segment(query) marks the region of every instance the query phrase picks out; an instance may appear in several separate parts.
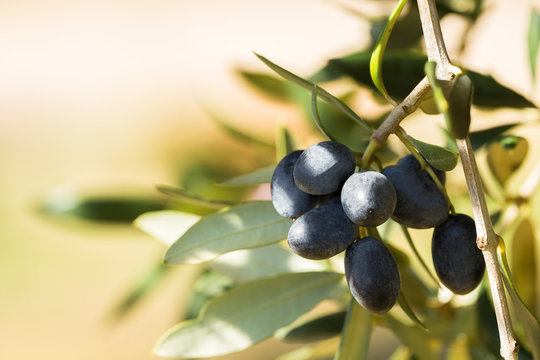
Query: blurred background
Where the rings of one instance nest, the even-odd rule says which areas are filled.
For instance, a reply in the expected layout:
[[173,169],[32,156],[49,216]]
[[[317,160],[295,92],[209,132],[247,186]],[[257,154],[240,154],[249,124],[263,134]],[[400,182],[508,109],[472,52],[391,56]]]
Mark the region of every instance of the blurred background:
[[[256,95],[235,71],[240,68],[267,71],[251,52],[256,51],[297,74],[310,74],[325,64],[326,60],[365,48],[369,43],[369,22],[350,10],[359,7],[376,17],[384,14],[395,5],[392,1],[268,0],[86,1],[0,1],[0,267],[0,359],[157,359],[150,352],[161,334],[180,319],[189,297],[182,286],[193,281],[194,272],[188,267],[175,268],[153,292],[117,322],[110,313],[138,279],[144,277],[162,257],[166,247],[130,225],[114,223],[97,223],[74,218],[60,220],[44,215],[38,208],[51,199],[68,208],[78,196],[125,194],[163,203],[167,198],[156,191],[155,184],[177,184],[182,181],[198,182],[194,164],[226,165],[224,172],[233,175],[275,162],[272,155],[261,161],[262,152],[233,140],[209,118],[208,109],[229,120],[234,125],[272,143],[276,124],[287,124],[305,145],[312,140],[312,133],[298,117],[298,109]],[[444,23],[450,53],[459,54],[459,62],[473,69],[490,73],[503,83],[538,101],[538,90],[532,86],[526,58],[526,26],[532,1],[486,1],[488,8],[468,35],[466,50],[452,39],[462,35],[463,19],[450,17]],[[410,132],[436,129],[411,122]],[[262,344],[253,351],[271,351],[276,348]]]

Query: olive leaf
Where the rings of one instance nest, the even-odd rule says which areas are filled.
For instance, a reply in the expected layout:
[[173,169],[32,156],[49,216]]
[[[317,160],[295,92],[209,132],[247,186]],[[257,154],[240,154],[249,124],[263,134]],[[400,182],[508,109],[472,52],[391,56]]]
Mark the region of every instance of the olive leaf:
[[533,80],[536,80],[536,64],[538,55],[538,51],[540,43],[540,12],[536,9],[531,9],[527,36],[528,46],[529,64]]
[[416,139],[409,135],[406,135],[407,138],[414,146],[431,166],[443,171],[450,171],[457,165],[458,155],[457,153],[436,145],[426,143]]
[[504,185],[508,179],[513,173],[522,163],[528,151],[528,141],[524,138],[511,135],[500,137],[495,141],[490,144],[487,154],[487,159],[489,167],[493,174],[500,184]]
[[[373,131],[369,124],[365,120],[360,117],[342,101],[325,90],[321,88],[318,88],[318,92],[320,97],[332,104],[341,111],[358,124],[363,127],[366,131],[371,132]],[[258,58],[279,75],[288,80],[311,91],[315,84],[292,73],[275,64],[266,58],[258,54],[255,54]]]
[[226,186],[245,186],[258,185],[272,182],[271,181],[272,175],[275,169],[275,166],[271,166],[259,169],[252,172],[235,177],[224,181],[218,184]]
[[194,264],[204,262],[230,251],[267,245],[285,239],[292,221],[279,215],[275,210],[271,202],[267,201],[255,201],[234,206],[220,212],[208,215],[202,218],[184,233],[167,251],[164,258],[164,262],[170,264],[178,264],[185,263]]
[[306,273],[287,274],[240,284],[221,296],[210,301],[197,319],[181,322],[165,333],[159,341],[154,351],[159,357],[174,358],[194,358],[218,356],[243,350],[271,336],[275,331],[291,322],[317,305],[321,300],[335,297],[341,294],[340,287],[343,278],[342,274],[327,272],[310,272]]
[[385,53],[386,47],[394,26],[403,8],[407,2],[407,0],[400,0],[390,15],[386,24],[381,33],[372,53],[370,60],[370,74],[374,85],[386,99],[388,101],[393,104],[396,102],[390,97],[384,85],[382,67],[384,54]]

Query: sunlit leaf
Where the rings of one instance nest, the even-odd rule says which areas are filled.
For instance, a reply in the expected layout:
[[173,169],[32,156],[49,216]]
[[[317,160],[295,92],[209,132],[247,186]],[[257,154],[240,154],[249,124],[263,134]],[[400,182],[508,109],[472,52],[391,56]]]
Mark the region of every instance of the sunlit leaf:
[[156,189],[162,193],[169,196],[173,197],[187,203],[208,208],[213,209],[220,209],[227,206],[234,204],[233,202],[224,200],[212,200],[204,199],[181,188],[167,185],[156,185]]
[[494,176],[501,184],[505,184],[508,179],[512,174],[522,163],[528,151],[528,141],[524,138],[511,135],[500,137],[489,145],[487,157],[488,164]]
[[536,80],[536,65],[538,53],[538,49],[540,44],[540,14],[537,9],[532,9],[530,13],[529,23],[528,30],[527,38],[528,42],[528,48],[529,64],[533,80]]
[[190,299],[184,317],[184,321],[198,317],[202,310],[210,300],[221,296],[235,286],[234,280],[211,269],[207,269],[200,274],[195,280],[190,292]]
[[407,135],[407,138],[421,154],[430,165],[440,170],[445,171],[449,171],[453,169],[457,164],[458,154],[447,149],[436,145],[426,143]]
[[400,0],[390,15],[386,24],[381,33],[372,53],[370,60],[370,72],[371,78],[375,86],[388,101],[394,104],[395,102],[390,96],[387,91],[384,84],[382,68],[383,58],[390,35],[397,20],[404,6],[407,2],[407,0]]
[[321,133],[325,135],[328,139],[332,141],[336,141],[336,140],[328,130],[326,129],[321,120],[320,117],[317,104],[317,86],[313,86],[312,91],[311,104],[313,117],[315,122]]
[[522,341],[526,341],[525,345],[532,353],[534,358],[536,359],[540,358],[540,337],[537,335],[540,334],[540,322],[534,313],[530,310],[521,297],[515,286],[506,255],[504,241],[500,239],[498,250],[501,261],[500,261],[504,276],[503,277],[503,281],[511,300],[512,308],[519,323],[523,329],[524,335]]
[[200,220],[200,216],[194,214],[172,210],[164,210],[160,211],[148,212],[141,215],[135,219],[134,224],[136,227],[164,243],[165,245],[170,246],[193,225]]
[[277,244],[270,245],[251,249],[245,249],[228,252],[206,263],[207,266],[224,275],[225,275],[238,282],[244,282],[260,278],[268,277],[286,273],[316,271],[322,271],[326,269],[324,263],[308,260],[298,256],[290,251]]
[[194,264],[204,262],[230,251],[267,245],[285,239],[292,223],[290,219],[284,218],[276,212],[271,202],[267,201],[254,201],[232,207],[224,211],[206,216],[194,225],[169,248],[165,255],[164,261],[169,264],[189,263]]
[[[322,88],[318,87],[317,90],[320,97],[337,107],[341,111],[361,126],[367,131],[371,132],[373,131],[367,122],[361,118],[351,109],[344,103],[336,97],[332,95]],[[288,80],[311,91],[315,84],[296,75],[275,64],[261,55],[255,54],[258,58],[279,75]]]
[[402,291],[401,290],[399,294],[397,300],[400,307],[409,318],[411,320],[417,325],[422,328],[422,329],[427,330],[426,326],[423,323],[418,317],[408,303]]
[[245,186],[258,185],[272,182],[271,181],[272,175],[275,169],[275,166],[270,166],[264,168],[258,169],[252,172],[235,177],[227,180],[220,183],[221,185],[232,186]]
[[180,323],[168,331],[160,340],[154,352],[159,356],[169,358],[195,358],[217,356],[239,351],[247,348],[271,336],[278,329],[290,323],[324,299],[334,297],[343,278],[342,274],[323,272],[288,274],[241,284],[226,293],[222,296],[211,301],[201,313],[198,319]]
[[283,80],[266,74],[251,72],[243,70],[237,70],[237,72],[247,83],[260,92],[265,95],[273,99],[281,101],[290,101],[289,85]]
[[373,315],[367,310],[360,306],[354,298],[351,298],[348,312],[345,321],[338,351],[334,358],[336,360],[344,360],[353,359],[362,360],[367,359],[372,329],[372,323]]
[[529,308],[534,309],[536,305],[536,300],[539,295],[539,282],[536,275],[537,274],[536,251],[536,247],[535,230],[532,223],[528,218],[524,218],[519,224],[514,232],[511,246],[511,262],[515,285],[524,302]]
[[289,326],[281,329],[274,335],[280,340],[288,342],[307,342],[318,341],[339,335],[341,332],[346,318],[347,312],[341,311],[322,316],[297,324],[292,324]]

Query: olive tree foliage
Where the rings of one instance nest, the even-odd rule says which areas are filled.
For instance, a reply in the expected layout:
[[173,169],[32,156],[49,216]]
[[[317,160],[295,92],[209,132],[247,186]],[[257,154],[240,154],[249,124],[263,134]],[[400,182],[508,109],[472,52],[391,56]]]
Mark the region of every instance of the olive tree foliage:
[[[282,355],[279,359],[368,359],[372,331],[378,327],[388,328],[400,341],[391,359],[516,359],[540,359],[540,287],[537,230],[540,219],[534,200],[540,181],[540,161],[534,160],[525,171],[530,139],[515,134],[518,130],[539,126],[538,121],[523,123],[519,114],[523,109],[537,109],[526,96],[500,84],[493,76],[461,67],[447,55],[438,19],[450,14],[467,18],[472,24],[484,10],[482,0],[446,1],[421,0],[409,2],[406,14],[400,14],[408,1],[400,0],[385,19],[372,19],[372,46],[344,56],[328,59],[326,65],[311,74],[298,75],[261,54],[254,54],[269,68],[265,73],[241,69],[237,73],[260,94],[301,109],[305,120],[321,140],[343,143],[354,155],[356,171],[375,173],[369,182],[392,172],[399,202],[400,191],[411,191],[412,198],[426,196],[415,182],[428,183],[443,196],[445,216],[467,223],[467,230],[457,233],[446,228],[433,230],[434,224],[416,226],[392,214],[396,200],[384,208],[385,218],[375,223],[356,221],[350,242],[328,256],[317,254],[317,260],[302,258],[286,245],[294,227],[294,248],[305,239],[300,226],[316,229],[324,247],[341,229],[325,228],[325,219],[344,214],[334,203],[344,202],[349,212],[357,211],[342,194],[339,200],[295,190],[293,206],[280,208],[269,200],[248,200],[254,189],[268,188],[274,174],[290,172],[303,150],[314,145],[289,130],[286,124],[277,128],[274,141],[262,140],[216,116],[216,123],[237,140],[261,150],[261,164],[270,152],[275,154],[275,163],[210,184],[213,192],[198,192],[186,186],[157,185],[157,190],[172,199],[164,203],[146,199],[86,199],[70,211],[80,216],[101,220],[130,221],[168,246],[163,259],[118,307],[116,311],[122,315],[176,264],[194,264],[201,270],[191,292],[191,305],[184,319],[165,333],[157,342],[154,352],[164,358],[206,358],[239,352],[269,338],[303,344],[297,351]],[[407,117],[413,113],[426,123],[442,120],[440,130],[446,143],[438,143],[432,138],[415,138],[407,133]],[[357,300],[355,283],[374,282],[374,293],[391,283],[395,297],[381,307],[373,297],[365,304]],[[535,78],[537,52],[540,41],[540,14],[532,8],[527,38],[532,82]],[[488,117],[500,109],[515,111],[515,121],[474,131],[472,113]],[[378,115],[370,119],[359,115],[354,102],[359,91],[379,108]],[[481,261],[482,271],[474,270],[478,280],[462,285],[458,276],[471,266],[470,261]],[[439,269],[453,266],[433,264],[439,257],[454,259],[461,267],[440,276]],[[345,79],[349,90],[336,95],[325,89]],[[424,243],[433,233],[438,255],[429,256]],[[333,203],[331,212],[312,212],[313,224],[301,214],[323,208],[325,202]],[[375,272],[365,264],[378,255],[385,268]],[[399,154],[409,154],[414,161],[389,170],[400,158]],[[310,311],[321,302],[331,303],[332,313]],[[517,186],[511,182],[518,171],[529,174]],[[387,278],[380,274],[396,263],[396,270]],[[418,180],[405,166],[412,166],[423,177]],[[463,237],[472,237],[475,246],[462,245]],[[295,186],[292,178],[282,181],[279,186]],[[455,176],[448,180],[440,175],[452,171]],[[289,163],[275,167],[285,157]],[[442,236],[455,240],[443,244]],[[366,190],[362,198],[373,195]]]

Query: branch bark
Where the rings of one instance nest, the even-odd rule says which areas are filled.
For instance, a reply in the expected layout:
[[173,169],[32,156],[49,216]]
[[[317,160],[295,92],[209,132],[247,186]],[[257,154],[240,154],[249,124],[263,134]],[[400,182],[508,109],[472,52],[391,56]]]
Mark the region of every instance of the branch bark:
[[[517,359],[519,349],[513,332],[502,276],[500,271],[497,252],[498,238],[493,229],[486,203],[481,181],[468,135],[465,139],[457,140],[458,148],[473,210],[477,234],[477,246],[482,252],[485,260],[498,327],[501,346],[500,353],[504,359]],[[447,54],[434,0],[417,0],[428,55],[428,59],[437,63],[436,76],[442,80],[452,80],[461,70],[452,65]]]

